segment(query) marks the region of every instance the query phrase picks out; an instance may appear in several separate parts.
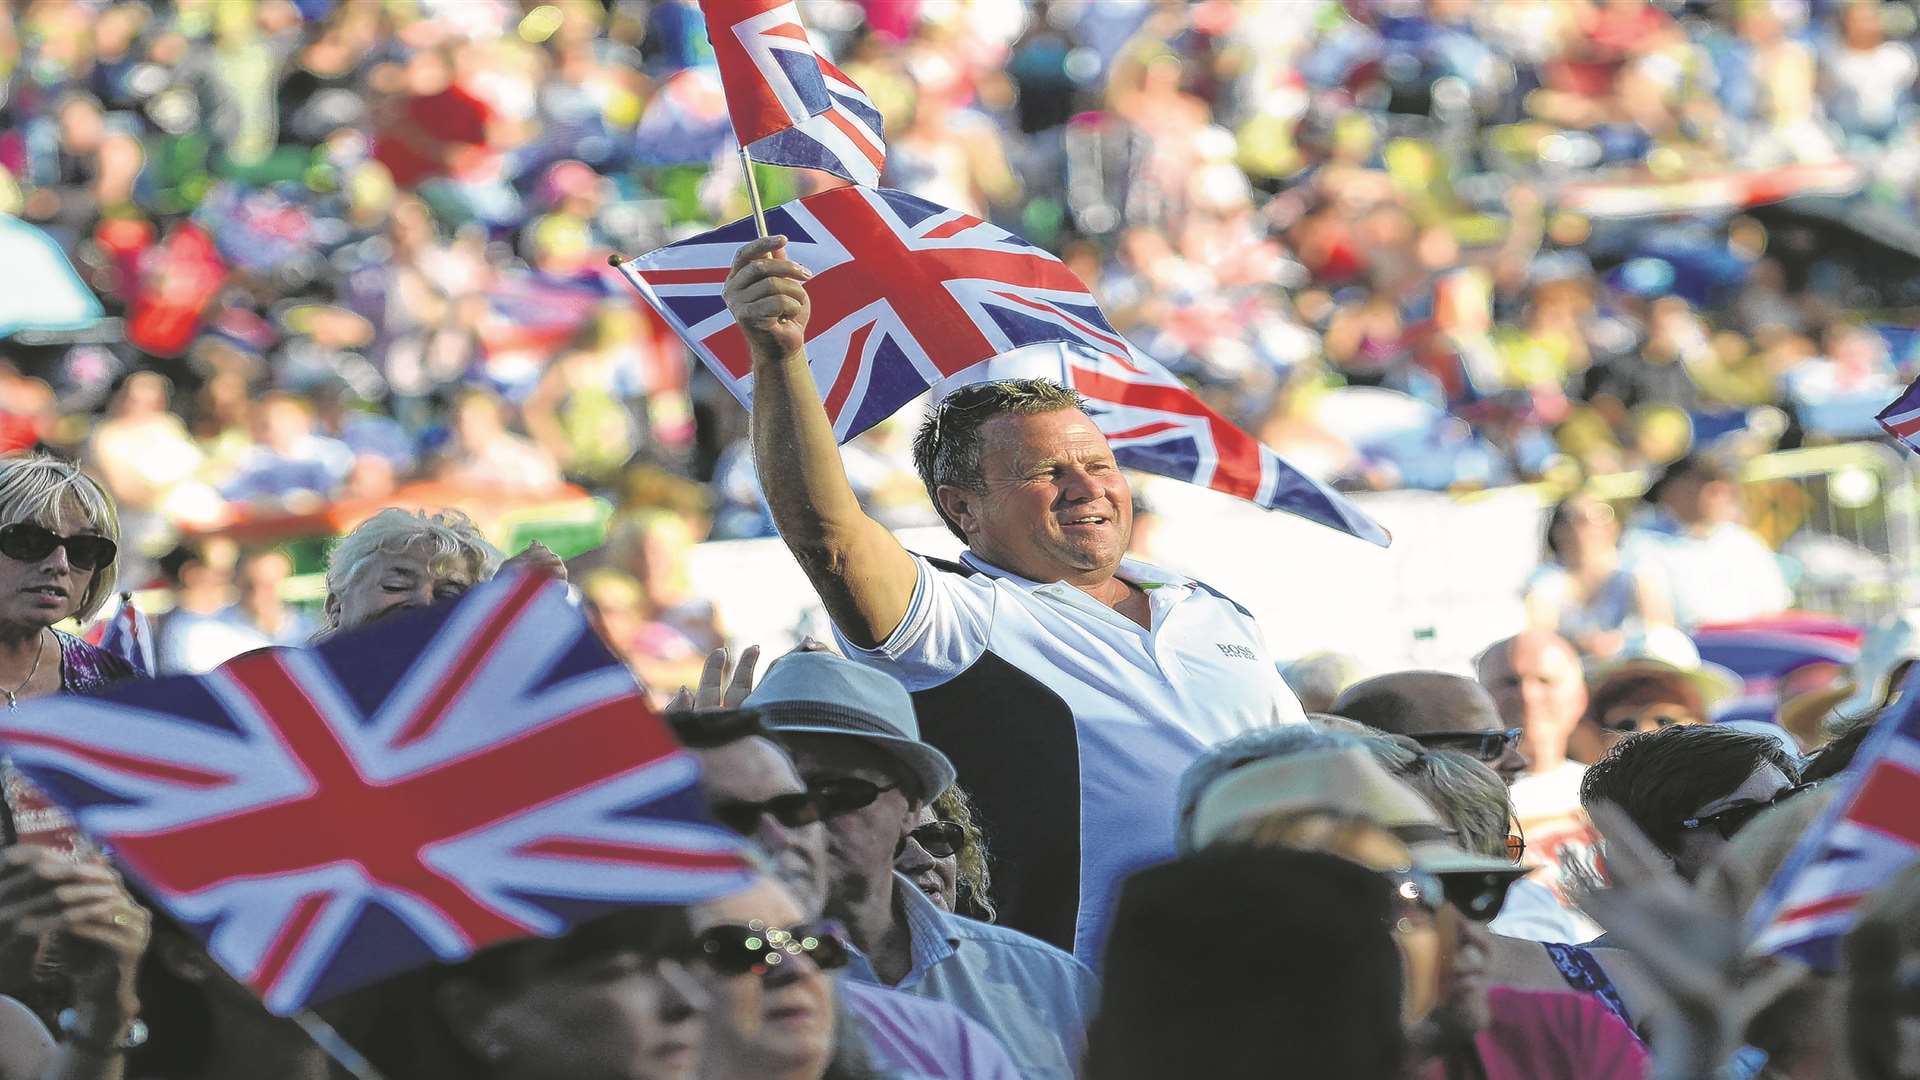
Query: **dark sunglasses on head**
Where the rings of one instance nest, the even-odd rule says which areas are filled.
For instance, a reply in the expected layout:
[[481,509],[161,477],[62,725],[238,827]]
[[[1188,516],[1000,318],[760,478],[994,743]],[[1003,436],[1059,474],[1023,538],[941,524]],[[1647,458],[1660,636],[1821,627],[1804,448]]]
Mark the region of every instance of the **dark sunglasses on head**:
[[1782,790],[1769,800],[1736,805],[1713,814],[1685,819],[1679,823],[1679,829],[1688,831],[1705,828],[1715,829],[1723,839],[1731,839],[1763,811],[1781,803],[1815,786],[1811,783],[1802,783]]
[[1519,727],[1498,732],[1435,732],[1415,734],[1409,737],[1424,747],[1439,750],[1450,750],[1465,753],[1485,763],[1497,762],[1510,746],[1519,740],[1522,733]]
[[751,836],[758,829],[763,816],[771,816],[780,824],[788,828],[796,828],[817,823],[823,818],[819,805],[810,793],[801,792],[778,796],[761,802],[751,802],[735,800],[716,800],[712,805],[712,812],[716,820],[729,829],[743,836]]
[[74,568],[85,571],[92,571],[113,563],[118,550],[113,541],[103,536],[86,534],[62,536],[36,524],[17,522],[0,528],[0,553],[16,561],[38,562],[46,558],[57,547],[65,547],[68,559]]
[[954,822],[937,821],[914,828],[897,846],[894,857],[896,861],[904,852],[907,838],[917,842],[928,855],[937,859],[952,857],[966,846],[965,833],[961,826]]
[[718,974],[726,976],[754,975],[763,977],[805,955],[823,972],[838,969],[848,963],[849,955],[836,924],[824,921],[783,929],[756,920],[745,924],[723,924],[708,928],[695,936],[687,948],[685,959],[704,964]]
[[854,812],[870,806],[882,793],[897,789],[892,785],[880,785],[858,777],[842,777],[818,782],[810,786],[810,792],[819,805],[823,816],[832,817]]

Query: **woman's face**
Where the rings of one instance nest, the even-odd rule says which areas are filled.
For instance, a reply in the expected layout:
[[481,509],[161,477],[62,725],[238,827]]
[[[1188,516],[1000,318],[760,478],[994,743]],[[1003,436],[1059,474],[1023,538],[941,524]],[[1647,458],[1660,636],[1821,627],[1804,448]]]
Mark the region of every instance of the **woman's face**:
[[1560,528],[1563,542],[1571,541],[1571,547],[1589,551],[1613,546],[1618,540],[1618,528],[1615,513],[1609,505],[1597,499],[1579,498],[1570,503]]
[[[58,545],[37,559],[21,559],[0,553],[0,625],[40,628],[53,625],[73,615],[79,608],[98,568],[77,568],[66,545]],[[104,536],[103,532],[91,524],[77,506],[69,505],[55,522],[13,522],[30,534],[35,528],[64,537],[81,535]]]
[[[958,850],[944,857],[935,857],[910,835],[895,862],[895,870],[904,875],[944,911],[953,912],[957,902]],[[938,823],[940,819],[928,805],[920,809],[913,822],[913,828]]]
[[[724,975],[697,961],[693,970],[711,999],[706,1070],[708,1076],[821,1075],[834,1051],[834,985],[809,958],[800,957],[760,975]],[[763,879],[747,891],[694,908],[693,933],[697,934],[716,926],[760,922],[775,928],[791,928],[805,919],[792,897],[772,879]]]
[[443,600],[457,598],[476,584],[468,567],[456,564],[435,567],[433,548],[422,543],[396,551],[378,551],[353,570],[341,592],[329,595],[325,604],[337,631],[351,630],[398,611],[424,607]]
[[487,1010],[482,1039],[483,1054],[495,1063],[495,1075],[510,1080],[690,1080],[698,1075],[702,1054],[707,994],[680,961],[659,959],[624,950],[601,955],[558,970],[540,973]]

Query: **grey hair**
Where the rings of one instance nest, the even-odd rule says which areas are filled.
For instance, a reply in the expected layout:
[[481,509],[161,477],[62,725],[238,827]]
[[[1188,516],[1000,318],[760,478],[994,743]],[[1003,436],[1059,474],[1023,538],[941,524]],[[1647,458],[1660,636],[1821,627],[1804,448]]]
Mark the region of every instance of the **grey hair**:
[[[118,546],[121,542],[121,528],[115,503],[100,484],[73,462],[42,454],[0,456],[0,523],[31,522],[64,534],[81,524],[65,520],[70,507],[76,507],[85,519],[84,526],[95,530]],[[91,619],[111,595],[117,582],[117,561],[95,569],[72,617],[83,623]]]
[[1457,833],[1462,845],[1474,853],[1502,858],[1506,857],[1506,839],[1510,822],[1515,817],[1509,791],[1498,775],[1474,757],[1455,751],[1428,751],[1418,756],[1412,767],[1398,774],[1425,799]]
[[1183,854],[1194,851],[1191,832],[1192,820],[1198,803],[1207,790],[1229,773],[1256,762],[1305,753],[1364,747],[1373,740],[1360,736],[1323,730],[1307,723],[1264,727],[1246,732],[1215,745],[1189,764],[1179,779],[1177,798],[1176,840],[1178,851]]
[[936,492],[943,485],[974,492],[984,491],[981,429],[987,421],[1002,415],[1034,415],[1065,410],[1084,410],[1086,399],[1076,391],[1045,379],[1024,378],[972,383],[955,390],[929,411],[913,442],[913,458],[928,495],[949,530],[962,540],[967,540],[959,525],[941,508]]
[[[430,561],[436,570],[449,565],[462,565],[471,571],[475,582],[489,580],[498,572],[503,555],[487,541],[473,521],[461,511],[449,509],[436,512],[387,508],[374,515],[335,544],[329,555],[324,579],[330,596],[343,593],[360,567],[377,554],[401,551],[417,546],[431,546],[434,552]],[[335,624],[327,626],[327,632],[339,629]],[[328,615],[330,624],[336,616]]]

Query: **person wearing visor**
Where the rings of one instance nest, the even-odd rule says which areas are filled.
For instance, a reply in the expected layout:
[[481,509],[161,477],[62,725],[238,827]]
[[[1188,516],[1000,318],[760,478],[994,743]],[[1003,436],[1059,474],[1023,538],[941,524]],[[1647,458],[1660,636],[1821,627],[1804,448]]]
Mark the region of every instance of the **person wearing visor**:
[[1440,816],[1410,788],[1390,775],[1364,749],[1349,748],[1270,759],[1230,772],[1201,794],[1192,820],[1195,846],[1246,840],[1336,853],[1392,876],[1406,902],[1395,930],[1406,959],[1406,1017],[1411,1038],[1430,1060],[1421,1076],[1445,1076],[1450,1066],[1477,1067],[1488,1080],[1510,1077],[1640,1077],[1646,1056],[1616,1007],[1599,992],[1570,994],[1542,944],[1494,935],[1484,925],[1501,912],[1508,888],[1527,872],[1507,859],[1466,851]]

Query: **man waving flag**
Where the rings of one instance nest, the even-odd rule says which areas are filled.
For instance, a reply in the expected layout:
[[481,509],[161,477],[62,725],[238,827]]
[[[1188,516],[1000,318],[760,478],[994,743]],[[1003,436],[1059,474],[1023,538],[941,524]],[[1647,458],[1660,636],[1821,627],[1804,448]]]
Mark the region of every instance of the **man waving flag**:
[[815,52],[793,0],[701,0],[736,136],[756,161],[784,166],[826,170],[868,187],[877,184],[886,158],[881,115],[859,86]]
[[[942,389],[1012,374],[1041,375],[1081,392],[1125,465],[1205,486],[1301,516],[1385,547],[1388,534],[1348,500],[1299,472],[1206,406],[1153,360],[1137,354],[1109,324],[1084,284],[1060,260],[1013,234],[972,216],[893,190],[855,187],[823,192],[767,212],[768,231],[786,237],[788,257],[814,273],[806,287],[814,306],[805,346],[837,440],[845,443],[939,383]],[[752,408],[752,375],[747,343],[720,295],[736,251],[755,236],[752,221],[744,219],[621,264],[621,272],[743,404]],[[994,361],[1004,354],[1051,342],[1069,347],[1034,354]]]

